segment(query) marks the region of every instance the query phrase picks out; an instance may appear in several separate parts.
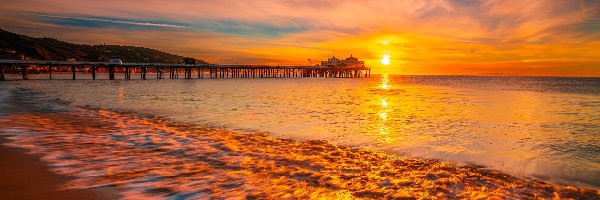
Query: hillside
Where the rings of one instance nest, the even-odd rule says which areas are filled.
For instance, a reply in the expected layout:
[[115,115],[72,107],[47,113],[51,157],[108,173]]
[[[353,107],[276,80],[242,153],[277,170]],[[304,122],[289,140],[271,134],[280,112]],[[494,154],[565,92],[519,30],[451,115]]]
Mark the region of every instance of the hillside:
[[[147,48],[130,46],[110,45],[87,45],[70,43],[51,38],[35,38],[10,32],[0,29],[0,59],[19,59],[23,58],[27,59],[44,60],[65,60],[70,58],[74,58],[78,61],[106,61],[112,58],[118,58],[126,62],[143,62],[166,63],[177,63],[185,57]],[[196,59],[196,63],[207,63],[203,61]]]

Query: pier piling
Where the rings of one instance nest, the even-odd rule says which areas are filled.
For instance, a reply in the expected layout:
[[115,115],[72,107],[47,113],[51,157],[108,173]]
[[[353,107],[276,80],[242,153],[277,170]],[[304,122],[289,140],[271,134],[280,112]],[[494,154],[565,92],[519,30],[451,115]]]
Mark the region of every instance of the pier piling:
[[184,67],[184,78],[187,79],[191,79],[192,69],[190,67],[186,67],[185,69]]
[[162,79],[162,68],[158,68],[157,67],[156,72],[157,79]]
[[75,80],[76,78],[76,67],[75,66],[71,66],[72,75],[72,79]]
[[115,78],[115,70],[114,66],[110,66],[108,67],[109,69],[109,78],[110,80],[114,80]]
[[145,67],[141,67],[141,78],[144,80],[146,80],[147,68]]
[[130,67],[125,67],[124,70],[124,79],[126,80],[130,80],[130,76],[131,72],[129,68]]
[[27,66],[23,66],[21,67],[22,79],[24,80],[28,80]]
[[92,79],[95,80],[96,78],[96,70],[97,70],[95,66],[92,66],[91,69],[92,75]]
[[0,65],[0,80],[5,80],[5,66]]

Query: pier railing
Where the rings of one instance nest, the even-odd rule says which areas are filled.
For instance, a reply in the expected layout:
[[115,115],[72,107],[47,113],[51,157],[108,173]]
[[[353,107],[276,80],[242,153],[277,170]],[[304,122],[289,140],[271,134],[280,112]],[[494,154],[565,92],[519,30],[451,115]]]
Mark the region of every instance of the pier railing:
[[0,80],[4,80],[6,72],[13,72],[20,73],[24,79],[28,79],[29,67],[33,67],[37,69],[42,69],[49,74],[49,78],[52,79],[52,74],[55,68],[62,69],[69,68],[72,75],[72,79],[76,79],[77,68],[89,68],[85,71],[92,74],[92,79],[96,79],[96,72],[101,68],[108,72],[109,79],[115,80],[115,73],[119,72],[124,74],[125,79],[131,79],[131,75],[133,71],[139,72],[141,79],[146,79],[148,73],[155,73],[157,79],[165,78],[164,74],[168,72],[171,79],[175,79],[179,78],[179,72],[183,70],[184,78],[188,79],[192,78],[193,71],[197,73],[197,78],[204,78],[205,71],[209,73],[207,78],[273,78],[296,77],[338,77],[351,78],[370,77],[370,68],[366,67],[335,67],[313,66],[291,66],[249,65],[229,65],[207,64],[180,64],[158,63],[126,63],[104,62],[84,62],[62,61],[13,60],[0,60]]

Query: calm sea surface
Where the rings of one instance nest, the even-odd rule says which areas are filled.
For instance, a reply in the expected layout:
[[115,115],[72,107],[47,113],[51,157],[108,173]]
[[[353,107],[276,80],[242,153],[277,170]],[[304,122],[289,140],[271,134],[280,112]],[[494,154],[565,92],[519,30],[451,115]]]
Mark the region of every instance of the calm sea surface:
[[[5,99],[12,89],[28,89],[38,99],[67,101],[72,106],[83,106],[154,116],[188,124],[243,133],[267,132],[270,136],[298,141],[324,140],[328,143],[378,151],[409,158],[427,158],[494,169],[519,177],[536,179],[562,185],[572,185],[600,189],[600,104],[600,78],[506,77],[432,76],[394,76],[382,75],[371,78],[352,79],[346,78],[216,79],[138,80],[46,80],[6,81],[0,83]],[[68,79],[70,75],[54,75],[54,77]],[[30,75],[34,79],[47,77],[39,75]],[[90,78],[86,75],[80,75],[82,79]]]

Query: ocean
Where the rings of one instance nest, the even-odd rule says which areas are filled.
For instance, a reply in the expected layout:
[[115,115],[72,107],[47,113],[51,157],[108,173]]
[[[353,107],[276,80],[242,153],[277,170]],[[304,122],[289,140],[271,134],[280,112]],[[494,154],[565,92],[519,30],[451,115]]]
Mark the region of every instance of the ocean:
[[[415,196],[473,197],[476,193],[514,196],[522,198],[557,194],[599,195],[579,188],[599,189],[600,181],[600,78],[376,75],[372,78],[318,78],[91,80],[89,75],[77,75],[83,80],[68,80],[70,75],[53,74],[54,80],[45,80],[48,76],[31,74],[28,81],[15,80],[0,82],[0,133],[13,141],[7,145],[25,148],[42,155],[56,173],[76,177],[66,188],[83,188],[109,186],[121,188],[126,196],[183,198],[203,196],[222,197],[365,197],[369,198]],[[467,181],[475,173],[477,181]]]

